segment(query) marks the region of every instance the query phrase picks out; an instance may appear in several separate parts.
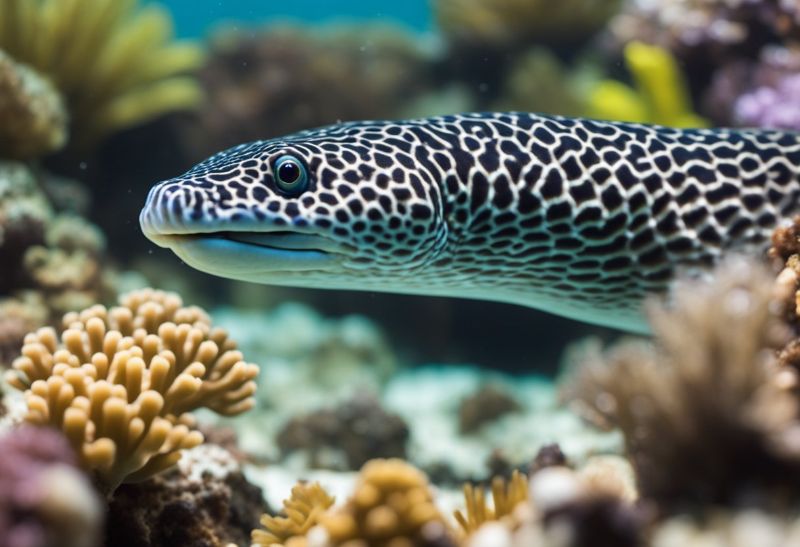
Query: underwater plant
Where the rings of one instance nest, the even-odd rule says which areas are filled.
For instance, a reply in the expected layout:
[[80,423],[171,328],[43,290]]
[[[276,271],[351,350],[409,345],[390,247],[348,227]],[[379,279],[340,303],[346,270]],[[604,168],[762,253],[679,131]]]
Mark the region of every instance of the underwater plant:
[[626,65],[635,83],[634,88],[615,80],[600,81],[590,92],[587,101],[587,114],[592,118],[649,123],[677,127],[706,127],[708,122],[695,113],[692,108],[687,84],[675,58],[668,50],[638,42],[631,42],[623,49]]
[[203,407],[224,415],[240,414],[251,407],[258,367],[244,362],[235,345],[221,329],[212,328],[207,315],[197,307],[184,307],[178,295],[143,289],[120,298],[120,305],[109,309],[99,305],[64,317],[65,329],[59,338],[54,329],[46,327],[26,336],[22,353],[5,377],[10,385],[25,392],[27,407],[26,421],[33,424],[53,426],[63,431],[78,454],[82,465],[91,472],[102,491],[109,494],[121,483],[145,479],[173,465],[180,457],[180,450],[199,445],[204,438],[194,427],[191,411]]
[[299,483],[292,488],[291,497],[283,502],[283,511],[286,516],[277,516],[263,515],[261,519],[262,530],[253,530],[252,535],[252,543],[259,547],[267,547],[279,545],[291,545],[291,541],[297,541],[305,536],[311,528],[319,523],[320,516],[332,506],[335,500],[325,490],[320,484],[316,483]]
[[71,139],[76,146],[89,146],[111,132],[138,124],[167,112],[198,106],[202,92],[193,77],[184,75],[200,66],[203,54],[196,45],[189,43],[172,43],[171,17],[163,8],[153,4],[139,6],[138,0],[3,0],[0,16],[0,48],[16,60],[32,67],[52,82],[64,98],[69,114]]
[[15,61],[0,49],[0,127],[0,156],[9,159],[29,159],[36,158],[57,150],[67,142],[67,116],[62,97],[48,80],[34,70]]

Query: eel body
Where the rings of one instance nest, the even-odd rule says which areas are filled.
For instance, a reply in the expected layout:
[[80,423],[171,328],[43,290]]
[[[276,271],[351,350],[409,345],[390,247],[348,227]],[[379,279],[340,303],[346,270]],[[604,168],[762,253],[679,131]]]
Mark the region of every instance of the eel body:
[[212,274],[254,282],[318,288],[355,289],[487,299],[526,305],[577,319],[632,330],[642,330],[641,303],[648,294],[662,292],[679,270],[702,271],[728,252],[764,248],[775,225],[800,210],[800,137],[796,133],[761,130],[688,130],[517,113],[479,113],[405,121],[345,123],[275,139],[243,144],[213,156],[179,177],[159,183],[151,190],[139,220],[145,235],[160,246],[169,247],[189,265]]

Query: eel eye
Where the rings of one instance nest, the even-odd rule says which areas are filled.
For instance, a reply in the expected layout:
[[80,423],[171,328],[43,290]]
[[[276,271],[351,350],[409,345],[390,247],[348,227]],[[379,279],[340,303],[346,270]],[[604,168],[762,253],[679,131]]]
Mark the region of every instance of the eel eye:
[[291,156],[286,155],[280,157],[275,161],[273,170],[278,188],[288,195],[298,195],[307,189],[308,183],[308,175],[305,166],[297,159]]

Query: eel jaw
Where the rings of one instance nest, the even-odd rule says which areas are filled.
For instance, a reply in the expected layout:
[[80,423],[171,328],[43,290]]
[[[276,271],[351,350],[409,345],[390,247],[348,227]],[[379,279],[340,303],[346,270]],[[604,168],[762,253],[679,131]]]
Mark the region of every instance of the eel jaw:
[[154,243],[171,250],[186,263],[196,269],[215,275],[248,281],[263,282],[277,281],[276,277],[295,272],[328,271],[335,270],[346,257],[348,247],[323,236],[284,231],[256,232],[227,231],[202,233],[146,234]]

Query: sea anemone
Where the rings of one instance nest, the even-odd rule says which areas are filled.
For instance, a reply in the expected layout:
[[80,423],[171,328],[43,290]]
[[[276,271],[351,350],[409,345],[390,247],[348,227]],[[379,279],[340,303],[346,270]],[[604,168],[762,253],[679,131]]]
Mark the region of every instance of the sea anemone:
[[171,42],[172,29],[169,15],[163,8],[152,4],[139,8],[137,0],[4,0],[0,16],[0,47],[16,60],[29,65],[50,79],[63,96],[69,112],[71,135],[78,145],[87,145],[114,131],[146,121],[164,113],[197,105],[201,99],[200,89],[193,78],[182,75],[198,67],[203,56],[196,45]]

